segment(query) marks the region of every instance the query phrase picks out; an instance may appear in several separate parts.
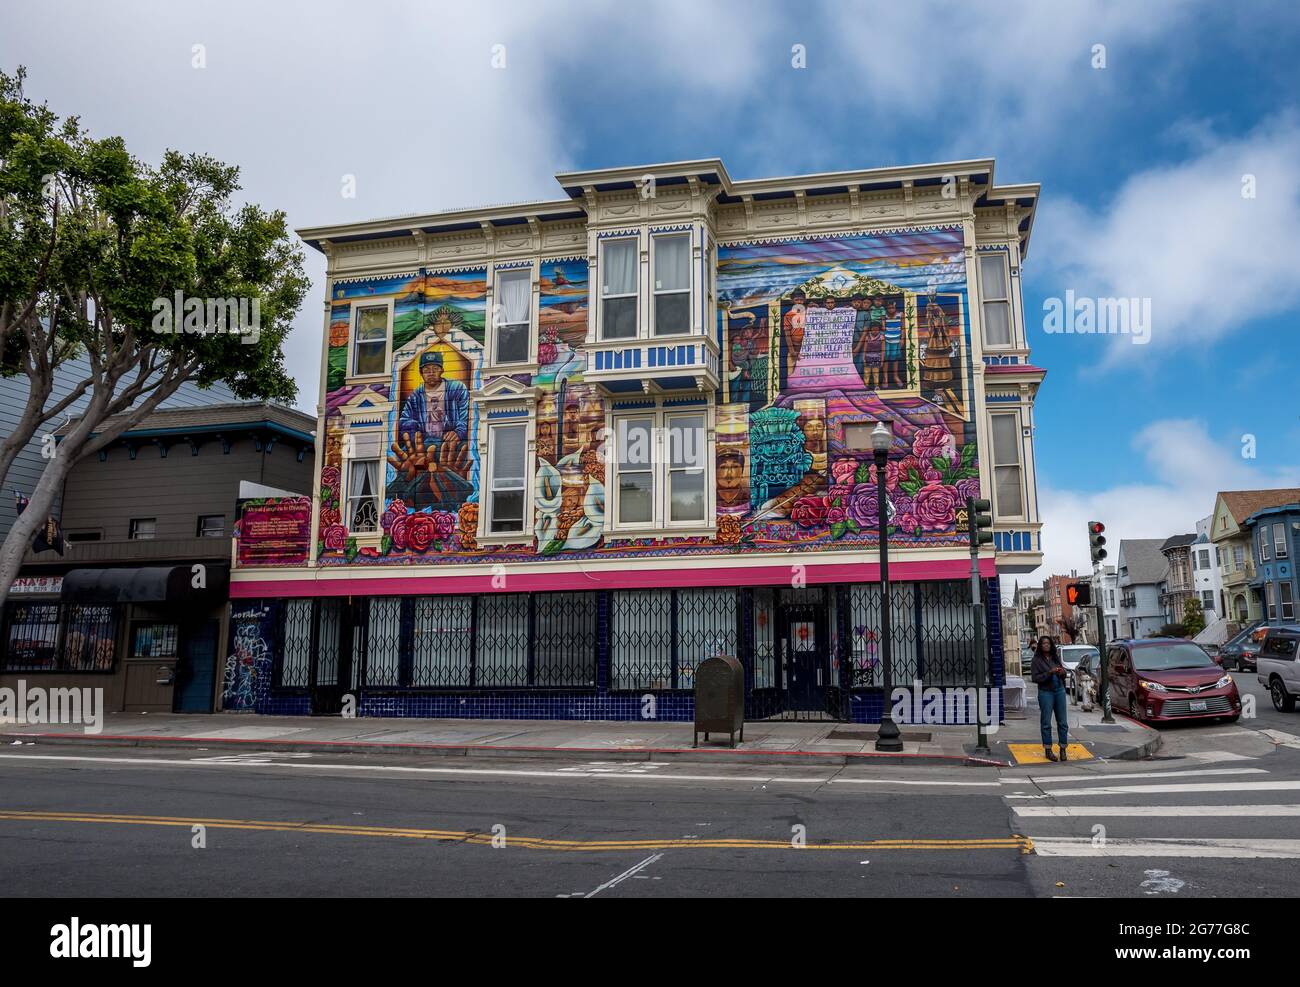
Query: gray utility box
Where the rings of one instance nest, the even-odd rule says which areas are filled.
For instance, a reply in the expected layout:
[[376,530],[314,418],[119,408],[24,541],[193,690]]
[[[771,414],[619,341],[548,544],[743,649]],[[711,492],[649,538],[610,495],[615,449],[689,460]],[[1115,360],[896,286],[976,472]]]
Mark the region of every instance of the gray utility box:
[[695,680],[694,747],[698,747],[699,735],[702,731],[707,743],[710,732],[729,732],[730,746],[735,747],[737,734],[743,743],[744,697],[744,672],[741,664],[734,656],[717,656],[705,660],[696,669]]

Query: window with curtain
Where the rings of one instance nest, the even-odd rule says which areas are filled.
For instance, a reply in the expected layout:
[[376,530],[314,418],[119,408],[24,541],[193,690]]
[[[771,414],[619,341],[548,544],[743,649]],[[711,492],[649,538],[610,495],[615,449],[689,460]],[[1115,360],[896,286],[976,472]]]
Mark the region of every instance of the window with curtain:
[[388,330],[388,306],[368,306],[358,310],[354,332],[353,373],[357,375],[383,374],[387,372],[385,364]]
[[349,469],[348,500],[348,530],[353,533],[371,533],[377,531],[379,514],[378,507],[378,469],[379,461],[375,459],[358,459],[351,461]]
[[983,304],[983,322],[984,342],[986,346],[1009,346],[1012,341],[1006,257],[1000,253],[986,253],[980,255],[980,276]]
[[618,485],[618,524],[623,525],[652,524],[654,520],[654,458],[653,451],[654,417],[646,416],[621,418],[617,419],[616,434]]
[[690,332],[690,234],[656,235],[653,239],[654,317],[654,331],[656,335],[680,334]]
[[606,340],[631,339],[637,336],[638,241],[634,238],[623,238],[603,241],[601,245],[600,263],[601,275],[601,338]]
[[489,429],[490,474],[489,479],[490,502],[488,531],[492,534],[521,533],[524,529],[526,454],[526,426],[522,424],[493,425]]
[[528,361],[530,346],[531,271],[524,270],[502,272],[497,276],[495,301],[493,312],[493,360],[495,364],[523,363]]
[[667,418],[667,431],[669,448],[668,477],[669,522],[703,522],[706,517],[705,456],[705,419],[703,415],[674,415]]
[[991,416],[991,427],[993,442],[993,460],[996,514],[1000,517],[1013,518],[1024,516],[1024,509],[1021,477],[1019,417],[1015,414],[996,414]]

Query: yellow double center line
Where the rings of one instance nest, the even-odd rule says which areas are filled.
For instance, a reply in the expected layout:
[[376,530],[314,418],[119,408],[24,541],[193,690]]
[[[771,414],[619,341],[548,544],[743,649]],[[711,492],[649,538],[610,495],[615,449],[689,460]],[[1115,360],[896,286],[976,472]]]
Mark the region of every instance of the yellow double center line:
[[647,838],[628,840],[569,840],[510,835],[499,837],[484,832],[375,826],[337,825],[320,823],[198,818],[74,812],[0,810],[0,820],[184,827],[202,826],[217,829],[352,836],[420,839],[476,845],[500,845],[528,849],[591,852],[692,848],[739,849],[786,849],[858,851],[907,850],[964,850],[1013,849],[1027,854],[1033,851],[1032,841],[1024,836],[954,839],[893,839],[796,844],[790,841],[749,839],[725,839]]

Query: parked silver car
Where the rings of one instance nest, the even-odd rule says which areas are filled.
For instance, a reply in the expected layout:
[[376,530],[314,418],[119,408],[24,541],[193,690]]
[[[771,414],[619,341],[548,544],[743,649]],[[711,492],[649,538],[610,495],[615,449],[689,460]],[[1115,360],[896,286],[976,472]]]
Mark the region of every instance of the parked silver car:
[[1257,659],[1257,680],[1268,689],[1274,706],[1279,712],[1294,712],[1300,691],[1300,625],[1293,624],[1269,627],[1261,644]]

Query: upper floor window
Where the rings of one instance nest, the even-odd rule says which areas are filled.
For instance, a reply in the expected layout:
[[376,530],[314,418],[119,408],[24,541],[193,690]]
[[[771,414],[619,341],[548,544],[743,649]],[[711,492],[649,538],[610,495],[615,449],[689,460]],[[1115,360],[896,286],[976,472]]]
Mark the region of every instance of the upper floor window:
[[1264,526],[1260,532],[1259,543],[1260,555],[1261,561],[1269,561],[1271,557],[1270,553],[1271,535],[1268,527]]
[[196,531],[196,537],[208,537],[219,538],[224,536],[225,530],[225,516],[221,514],[199,516]]
[[615,528],[665,528],[703,525],[709,518],[709,481],[706,418],[703,412],[669,413],[661,412],[622,416],[615,418]]
[[144,540],[153,539],[156,534],[156,518],[132,518],[129,523],[129,538],[133,540]]
[[690,312],[691,279],[690,274],[690,234],[666,234],[653,236],[652,266],[654,313],[654,335],[667,335],[688,333],[691,327]]
[[357,306],[354,317],[352,367],[352,373],[357,376],[386,374],[387,370],[387,353],[389,329],[389,305]]
[[1274,557],[1279,560],[1288,558],[1288,550],[1285,537],[1285,525],[1281,522],[1277,522],[1272,524],[1272,529],[1274,548]]
[[991,425],[993,445],[993,482],[995,494],[995,510],[998,517],[1013,518],[1024,516],[1022,473],[1020,454],[1020,432],[1018,414],[995,414],[991,416]]
[[601,340],[634,339],[638,334],[638,240],[634,236],[602,241],[599,264],[601,272]]
[[1233,560],[1235,569],[1240,570],[1244,567],[1245,552],[1244,547],[1240,545],[1235,545],[1233,552]]
[[1294,604],[1292,584],[1288,581],[1279,583],[1281,616],[1283,620],[1292,620],[1294,617]]
[[1209,549],[1200,549],[1198,553],[1200,563],[1200,567],[1202,570],[1210,568],[1210,553]]
[[349,463],[347,509],[347,526],[352,533],[373,533],[377,531],[379,515],[378,505],[379,497],[379,459],[354,459]]
[[1012,341],[1007,261],[1005,254],[999,252],[979,254],[982,303],[983,341],[985,346],[994,347],[1010,346]]
[[532,278],[530,269],[503,271],[497,274],[493,318],[492,363],[498,365],[529,362],[531,346],[531,322]]
[[489,495],[487,532],[491,535],[504,534],[519,534],[524,531],[527,467],[526,424],[521,423],[488,426],[489,465],[488,490]]

